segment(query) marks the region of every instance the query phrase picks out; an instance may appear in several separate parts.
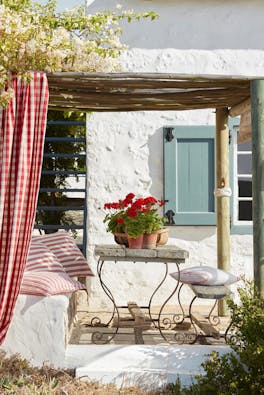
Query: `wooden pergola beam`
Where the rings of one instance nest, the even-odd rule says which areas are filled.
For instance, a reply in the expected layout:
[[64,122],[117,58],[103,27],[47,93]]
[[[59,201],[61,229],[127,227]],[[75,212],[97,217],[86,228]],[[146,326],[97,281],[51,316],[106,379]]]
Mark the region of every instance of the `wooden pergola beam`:
[[239,103],[231,108],[229,111],[229,116],[234,117],[238,116],[242,114],[251,110],[251,102],[250,98],[249,98]]

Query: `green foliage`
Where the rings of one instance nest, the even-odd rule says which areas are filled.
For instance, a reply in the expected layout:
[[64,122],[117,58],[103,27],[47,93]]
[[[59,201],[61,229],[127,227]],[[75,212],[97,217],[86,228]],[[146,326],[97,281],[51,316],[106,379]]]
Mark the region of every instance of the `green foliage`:
[[53,72],[68,71],[101,72],[113,72],[120,68],[117,58],[126,47],[120,40],[122,29],[119,24],[123,20],[128,21],[142,19],[154,19],[158,16],[153,12],[135,13],[131,10],[119,11],[107,11],[99,12],[93,15],[86,15],[84,6],[65,11],[60,13],[56,12],[56,0],[47,0],[46,4],[42,5],[37,2],[26,0],[0,0],[0,35],[1,39],[0,48],[0,105],[6,106],[13,94],[13,90],[10,84],[10,72],[27,79],[30,78],[28,72],[33,71]]
[[149,234],[153,232],[161,229],[164,227],[164,223],[166,222],[166,218],[160,217],[157,211],[154,209],[155,210],[151,210],[147,213],[145,213],[144,218],[144,233]]
[[[49,157],[43,159],[43,168],[46,170],[66,171],[67,170],[85,170],[86,166],[84,158],[65,158]],[[36,217],[37,224],[52,225],[57,224],[66,225],[70,225],[74,223],[73,217],[66,211],[54,211],[38,210]],[[85,143],[79,142],[73,143],[67,142],[63,143],[54,141],[49,141],[45,143],[45,152],[51,154],[72,154],[85,153]],[[85,137],[85,126],[65,125],[48,125],[46,135],[50,137]],[[69,203],[67,196],[62,192],[41,192],[39,195],[38,206],[65,206]],[[67,175],[60,172],[56,174],[42,175],[40,186],[42,188],[62,188],[69,187],[67,180]],[[48,121],[85,121],[85,114],[73,112],[69,113],[65,112],[48,111]],[[45,232],[53,232],[56,230],[49,230]]]
[[136,238],[142,234],[146,233],[145,232],[145,214],[141,212],[138,212],[138,215],[135,217],[125,217],[125,225],[127,232],[128,236],[132,238]]
[[104,207],[105,209],[116,210],[106,214],[103,222],[107,224],[107,232],[126,232],[130,238],[136,238],[142,234],[149,234],[157,230],[162,229],[165,221],[165,219],[158,214],[158,208],[164,205],[164,201],[158,200],[151,196],[144,198],[137,198],[133,193],[129,193],[123,200],[121,199],[117,202],[109,203],[105,203]]
[[190,388],[181,388],[181,394],[206,395],[253,395],[264,394],[264,300],[260,297],[259,292],[255,289],[253,284],[245,281],[244,287],[239,288],[240,303],[236,304],[229,296],[227,302],[231,312],[232,325],[229,343],[233,351],[221,356],[214,351],[202,365],[205,371],[205,375],[196,376],[197,382],[191,385]]
[[103,223],[107,223],[107,232],[116,233],[125,233],[125,231],[126,231],[124,222],[119,224],[118,219],[122,217],[122,213],[118,212],[117,213],[109,214],[111,213],[106,214],[105,219],[104,217]]

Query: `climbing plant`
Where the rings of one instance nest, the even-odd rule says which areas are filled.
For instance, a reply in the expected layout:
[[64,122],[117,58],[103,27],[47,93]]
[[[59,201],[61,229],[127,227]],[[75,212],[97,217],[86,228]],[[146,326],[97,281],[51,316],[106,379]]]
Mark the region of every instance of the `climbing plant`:
[[84,6],[61,12],[56,12],[56,0],[50,0],[44,5],[28,0],[0,0],[0,105],[5,106],[12,96],[13,91],[9,83],[11,73],[27,78],[30,71],[58,72],[63,71],[108,72],[116,71],[119,67],[118,56],[126,47],[121,43],[120,38],[122,31],[120,21],[124,20],[128,22],[144,18],[155,19],[158,15],[153,12],[135,13],[131,10],[120,10],[99,12],[91,15],[86,15]]

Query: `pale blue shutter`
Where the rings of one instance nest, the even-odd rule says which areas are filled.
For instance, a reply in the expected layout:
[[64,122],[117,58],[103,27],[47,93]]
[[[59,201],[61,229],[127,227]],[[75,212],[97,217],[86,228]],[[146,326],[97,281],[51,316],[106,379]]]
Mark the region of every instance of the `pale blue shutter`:
[[173,128],[169,128],[172,133],[168,135],[168,128],[164,128],[164,197],[167,201],[165,207],[165,214],[170,210],[175,214],[173,218],[176,225],[215,225],[216,223],[214,190],[215,186],[215,127],[209,126],[178,126]]

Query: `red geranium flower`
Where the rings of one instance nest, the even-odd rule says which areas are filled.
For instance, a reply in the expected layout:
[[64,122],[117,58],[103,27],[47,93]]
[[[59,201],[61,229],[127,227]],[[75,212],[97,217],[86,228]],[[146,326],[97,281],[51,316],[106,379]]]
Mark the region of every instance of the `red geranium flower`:
[[120,209],[120,207],[119,203],[112,203],[111,206],[112,209]]
[[145,233],[149,233],[161,229],[164,225],[164,218],[161,217],[158,212],[159,208],[164,205],[164,200],[158,200],[152,196],[149,196],[145,198],[139,197],[137,199],[133,193],[128,193],[124,199],[120,199],[116,202],[108,203],[104,203],[104,208],[113,210],[104,217],[104,223],[107,223],[107,232],[127,233],[131,237],[136,237],[140,234]]
[[138,212],[131,207],[131,208],[128,209],[126,213],[127,216],[130,217],[136,217],[138,214]]
[[149,208],[145,208],[141,211],[144,213],[149,213],[150,211],[150,209]]
[[144,203],[147,205],[152,205],[156,203],[157,203],[157,199],[153,198],[155,197],[150,196],[144,199]]
[[135,196],[133,193],[128,193],[130,194],[127,194],[125,199],[127,200],[131,200],[132,201]]
[[141,210],[143,205],[144,205],[144,200],[143,198],[139,198],[132,204],[131,208],[138,210]]

